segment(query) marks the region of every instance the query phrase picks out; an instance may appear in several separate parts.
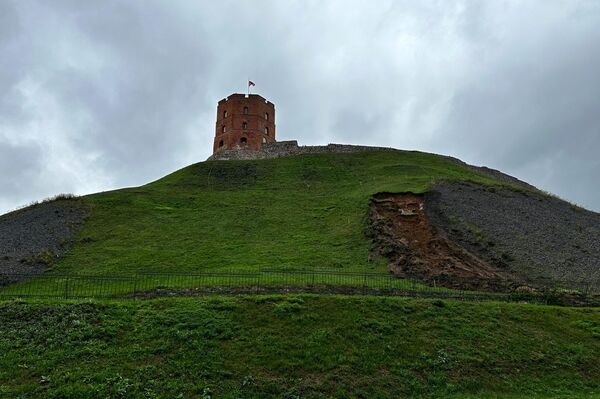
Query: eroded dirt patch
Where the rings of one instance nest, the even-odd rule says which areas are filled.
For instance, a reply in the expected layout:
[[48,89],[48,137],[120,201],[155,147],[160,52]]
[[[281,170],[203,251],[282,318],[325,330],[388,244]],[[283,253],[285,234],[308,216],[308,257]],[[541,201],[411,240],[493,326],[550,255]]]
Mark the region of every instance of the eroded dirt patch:
[[429,283],[452,288],[493,290],[498,291],[515,286],[514,278],[506,272],[483,260],[449,239],[431,224],[425,210],[425,199],[423,195],[410,193],[379,193],[374,196],[371,203],[369,218],[370,228],[368,234],[373,240],[375,251],[389,260],[389,270],[396,275],[418,279]]

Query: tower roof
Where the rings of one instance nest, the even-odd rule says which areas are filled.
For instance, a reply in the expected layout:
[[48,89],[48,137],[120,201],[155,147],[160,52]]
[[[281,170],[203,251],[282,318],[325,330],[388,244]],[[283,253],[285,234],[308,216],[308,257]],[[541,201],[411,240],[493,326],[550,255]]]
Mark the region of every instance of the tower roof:
[[256,94],[251,94],[237,93],[233,93],[219,101],[218,104],[229,101],[229,100],[238,99],[245,99],[254,100],[252,101],[260,100],[268,104],[274,104],[260,95]]

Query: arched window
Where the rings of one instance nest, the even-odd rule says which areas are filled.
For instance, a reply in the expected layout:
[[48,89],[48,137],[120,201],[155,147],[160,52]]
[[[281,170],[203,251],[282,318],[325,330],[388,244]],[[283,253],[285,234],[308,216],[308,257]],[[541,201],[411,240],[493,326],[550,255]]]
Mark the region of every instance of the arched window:
[[268,127],[265,127],[264,132],[267,136],[269,135],[269,131]]
[[226,131],[226,127],[224,124],[222,127],[222,132],[225,133]]
[[267,113],[265,113],[265,120],[267,120],[268,122],[269,118],[269,114]]
[[240,141],[240,143],[244,145],[247,144],[247,139],[246,137],[242,137]]
[[228,115],[228,113],[226,109],[223,113],[223,118],[226,118]]
[[224,146],[224,141],[222,140],[220,140],[219,144],[219,148],[220,148]]
[[267,143],[267,141],[266,137],[263,137],[262,141],[263,143]]
[[245,120],[242,125],[243,130],[244,129],[247,129],[247,123]]
[[248,111],[248,107],[244,107],[243,112],[244,115],[247,115],[249,110]]

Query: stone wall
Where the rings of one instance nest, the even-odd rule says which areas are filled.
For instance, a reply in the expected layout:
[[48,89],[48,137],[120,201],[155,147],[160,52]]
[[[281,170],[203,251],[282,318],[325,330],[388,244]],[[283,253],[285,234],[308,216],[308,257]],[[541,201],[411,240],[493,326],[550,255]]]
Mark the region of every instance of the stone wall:
[[338,153],[350,153],[379,150],[392,151],[400,151],[391,148],[349,145],[343,144],[329,144],[325,146],[299,146],[296,140],[282,141],[274,143],[263,144],[261,150],[253,150],[241,148],[227,149],[218,151],[206,160],[243,160],[266,159],[305,154]]

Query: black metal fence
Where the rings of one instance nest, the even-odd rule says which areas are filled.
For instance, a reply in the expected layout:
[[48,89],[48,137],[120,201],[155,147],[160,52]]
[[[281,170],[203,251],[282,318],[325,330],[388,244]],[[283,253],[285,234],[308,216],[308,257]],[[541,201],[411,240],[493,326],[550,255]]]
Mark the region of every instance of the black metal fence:
[[599,300],[599,284],[567,284],[565,288],[540,286],[504,292],[493,292],[448,288],[437,285],[434,281],[429,284],[384,273],[347,272],[326,270],[297,270],[263,269],[256,272],[234,271],[228,272],[176,273],[143,273],[127,276],[81,275],[62,275],[47,273],[34,275],[18,274],[0,274],[0,298],[126,298],[130,299],[182,295],[264,293],[275,293],[279,292],[386,295],[473,300],[519,301],[552,303],[561,298],[567,298],[576,304],[590,304],[590,299]]

